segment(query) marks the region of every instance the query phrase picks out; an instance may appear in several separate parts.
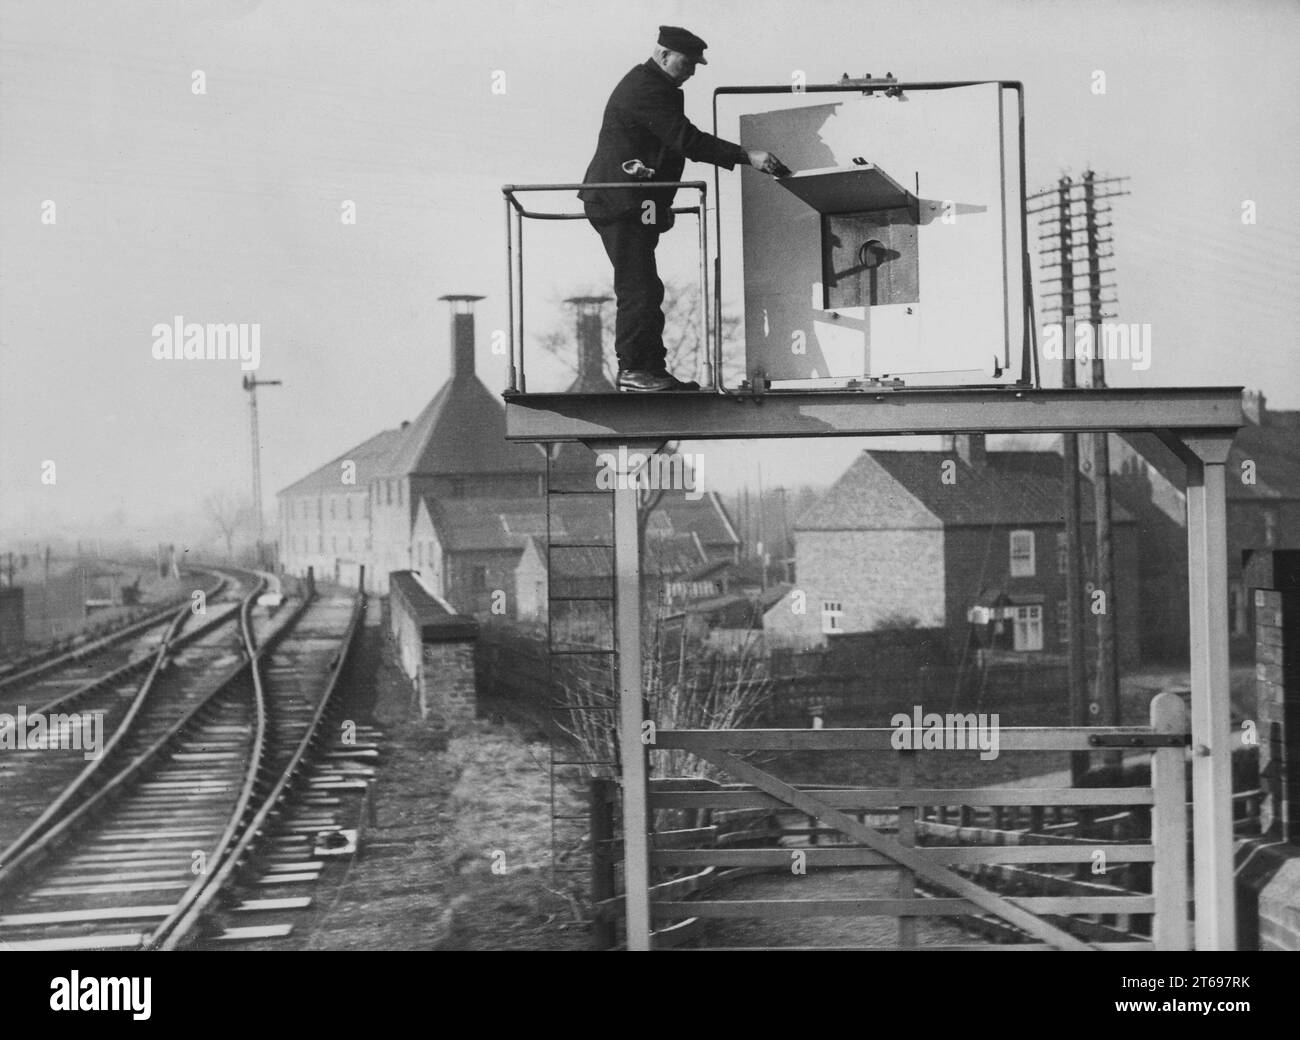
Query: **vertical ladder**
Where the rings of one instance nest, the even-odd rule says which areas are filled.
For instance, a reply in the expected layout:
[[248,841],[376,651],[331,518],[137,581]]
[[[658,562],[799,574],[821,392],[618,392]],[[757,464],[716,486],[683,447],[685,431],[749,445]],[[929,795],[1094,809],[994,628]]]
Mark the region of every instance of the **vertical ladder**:
[[581,798],[582,811],[566,808],[556,796],[565,779],[618,776],[618,709],[614,615],[614,564],[613,491],[597,488],[597,454],[581,444],[561,444],[548,453],[546,499],[548,721],[552,882],[558,886],[559,876],[589,873],[588,857],[572,857],[572,851],[582,846],[590,833],[591,818],[586,797]]

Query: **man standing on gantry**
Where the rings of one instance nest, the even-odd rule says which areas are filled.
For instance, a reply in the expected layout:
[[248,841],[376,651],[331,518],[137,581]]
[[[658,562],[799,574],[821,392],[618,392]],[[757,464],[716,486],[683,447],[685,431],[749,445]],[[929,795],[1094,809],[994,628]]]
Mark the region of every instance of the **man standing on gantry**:
[[685,116],[681,87],[705,59],[706,42],[683,28],[662,25],[652,57],[626,74],[612,92],[605,109],[596,152],[584,176],[584,184],[645,181],[646,190],[584,189],[579,192],[588,219],[600,236],[614,269],[614,287],[617,303],[615,346],[619,368],[617,384],[620,391],[699,390],[697,382],[679,380],[667,371],[662,334],[665,321],[662,309],[664,287],[656,269],[655,252],[660,234],[672,227],[674,188],[654,188],[654,183],[679,181],[687,158],[731,169],[745,163],[765,173],[783,177],[790,172],[775,155],[763,150],[747,149],[697,129]]

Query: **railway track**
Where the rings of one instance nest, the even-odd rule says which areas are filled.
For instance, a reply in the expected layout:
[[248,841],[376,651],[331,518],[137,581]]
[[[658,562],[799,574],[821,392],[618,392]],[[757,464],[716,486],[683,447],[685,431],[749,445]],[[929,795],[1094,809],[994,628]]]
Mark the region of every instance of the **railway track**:
[[[339,791],[364,782],[368,767],[357,760],[378,754],[366,745],[333,746],[324,722],[364,604],[360,599],[308,599],[270,614],[255,606],[256,588],[238,605],[239,648],[219,624],[171,657],[137,719],[123,737],[111,772],[60,817],[53,818],[0,867],[0,949],[176,949],[204,933],[244,940],[258,934],[284,934],[292,925],[272,918],[310,902],[310,896],[287,895],[318,876],[320,863],[311,856],[318,843],[346,853],[350,839],[331,815]],[[231,904],[230,892],[251,890],[263,895]]]
[[[38,834],[72,806],[119,759],[125,739],[135,726],[155,725],[175,709],[169,701],[153,696],[155,688],[176,685],[164,674],[180,653],[188,654],[187,663],[198,655],[198,648],[220,646],[222,628],[228,628],[243,599],[256,594],[262,583],[255,575],[235,572],[210,585],[206,613],[196,616],[188,604],[173,613],[154,642],[142,654],[119,644],[102,654],[77,661],[75,684],[68,688],[66,668],[48,672],[28,685],[11,687],[0,709],[13,719],[15,745],[0,752],[0,789],[5,804],[0,816],[0,869],[13,861]],[[97,670],[87,676],[86,667],[93,664]]]
[[[190,596],[182,602],[172,602],[145,617],[104,636],[67,651],[12,664],[0,670],[0,711],[8,711],[7,704],[38,703],[58,697],[115,669],[151,655],[179,615],[190,608]],[[227,576],[205,571],[192,571],[188,574],[209,601],[215,599],[231,581]]]

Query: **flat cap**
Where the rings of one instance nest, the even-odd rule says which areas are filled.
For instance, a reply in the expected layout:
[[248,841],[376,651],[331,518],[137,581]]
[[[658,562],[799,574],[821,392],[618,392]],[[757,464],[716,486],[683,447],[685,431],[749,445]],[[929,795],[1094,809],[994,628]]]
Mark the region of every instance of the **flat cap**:
[[702,53],[708,47],[704,40],[683,28],[675,26],[659,26],[658,45],[683,54],[698,64],[709,64]]

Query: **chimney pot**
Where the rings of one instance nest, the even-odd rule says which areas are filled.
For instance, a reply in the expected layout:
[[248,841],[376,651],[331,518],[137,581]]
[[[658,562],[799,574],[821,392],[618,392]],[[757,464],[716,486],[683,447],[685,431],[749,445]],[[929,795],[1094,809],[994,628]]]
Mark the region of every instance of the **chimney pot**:
[[1243,412],[1248,421],[1256,425],[1262,426],[1266,424],[1266,397],[1262,391],[1243,391]]
[[984,467],[986,460],[986,439],[984,433],[957,434],[953,439],[954,450],[961,459],[972,469],[978,470]]
[[475,347],[474,304],[485,297],[468,294],[449,294],[438,298],[450,303],[451,319],[452,366],[452,379],[460,379],[473,377],[475,373],[474,351]]
[[575,307],[578,358],[577,366],[578,376],[569,392],[602,392],[611,389],[604,373],[603,360],[603,335],[602,308],[611,298],[607,296],[575,296],[564,301]]

